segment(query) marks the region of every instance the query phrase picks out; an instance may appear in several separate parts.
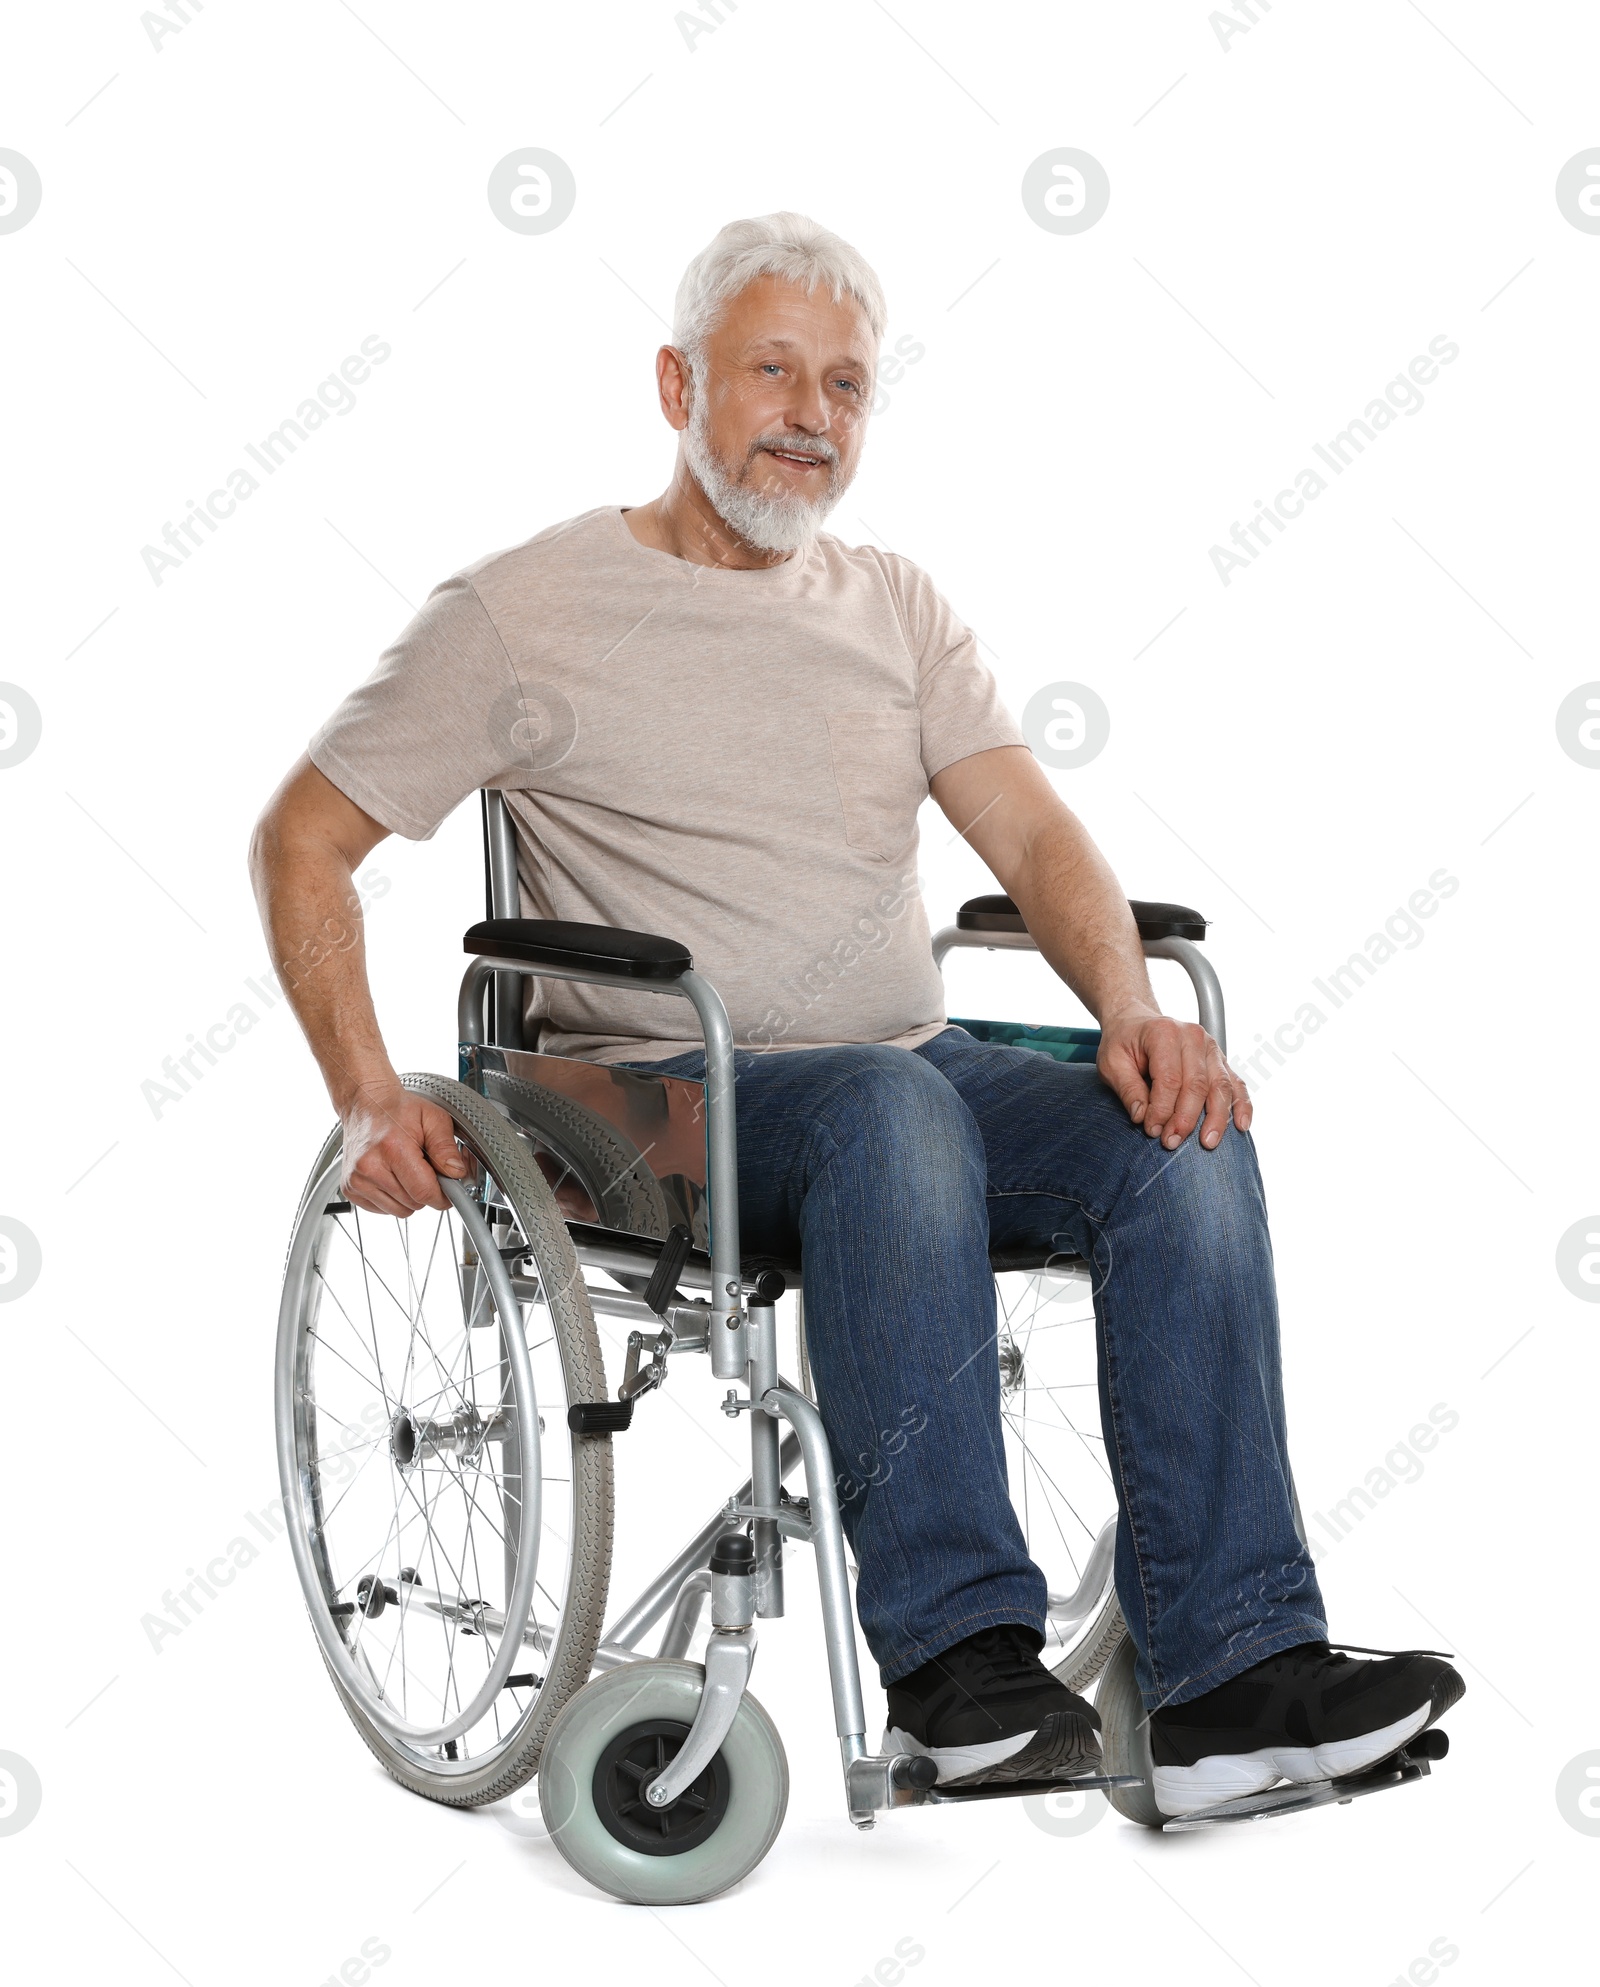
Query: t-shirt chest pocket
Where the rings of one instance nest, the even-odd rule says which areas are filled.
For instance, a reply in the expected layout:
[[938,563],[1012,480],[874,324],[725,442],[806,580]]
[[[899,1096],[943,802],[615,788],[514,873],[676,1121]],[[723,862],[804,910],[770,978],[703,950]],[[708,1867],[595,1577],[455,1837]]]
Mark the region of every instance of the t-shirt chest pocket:
[[914,835],[917,811],[928,790],[921,763],[921,722],[917,711],[881,710],[836,712],[827,717],[832,766],[848,844],[874,859],[889,860],[905,848]]

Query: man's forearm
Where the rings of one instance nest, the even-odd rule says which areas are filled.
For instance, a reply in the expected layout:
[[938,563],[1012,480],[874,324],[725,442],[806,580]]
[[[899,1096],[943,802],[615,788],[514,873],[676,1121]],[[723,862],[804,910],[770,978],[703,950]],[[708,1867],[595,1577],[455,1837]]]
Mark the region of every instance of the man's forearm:
[[1032,831],[1009,890],[1043,956],[1103,1025],[1124,1012],[1141,1008],[1159,1011],[1152,991],[1135,921],[1118,880],[1077,818],[1064,808]]
[[379,1029],[366,972],[363,919],[350,867],[339,852],[322,842],[287,842],[265,827],[252,850],[252,875],[273,961],[324,1078],[333,1104],[342,1115],[359,1092],[388,1089],[396,1076]]

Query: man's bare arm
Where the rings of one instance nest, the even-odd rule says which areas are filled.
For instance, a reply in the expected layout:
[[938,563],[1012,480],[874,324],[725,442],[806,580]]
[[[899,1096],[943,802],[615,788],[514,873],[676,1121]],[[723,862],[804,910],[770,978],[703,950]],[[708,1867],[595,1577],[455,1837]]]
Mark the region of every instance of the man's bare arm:
[[1172,1149],[1207,1115],[1201,1143],[1214,1147],[1230,1119],[1241,1131],[1248,1128],[1252,1112],[1246,1089],[1205,1030],[1161,1015],[1151,988],[1136,926],[1122,887],[1083,826],[1063,803],[1026,746],[1007,746],[971,755],[935,775],[930,791],[954,826],[969,841],[1013,899],[1046,960],[1099,1020],[1103,1033],[1097,1066],[1136,1122]]
[[269,802],[251,838],[250,871],[273,962],[314,1054],[346,1133],[342,1190],[356,1205],[373,1212],[406,1215],[422,1206],[445,1207],[435,1173],[461,1177],[467,1172],[447,1114],[404,1090],[383,1044],[367,978],[363,922],[352,873],[388,832],[302,756]]

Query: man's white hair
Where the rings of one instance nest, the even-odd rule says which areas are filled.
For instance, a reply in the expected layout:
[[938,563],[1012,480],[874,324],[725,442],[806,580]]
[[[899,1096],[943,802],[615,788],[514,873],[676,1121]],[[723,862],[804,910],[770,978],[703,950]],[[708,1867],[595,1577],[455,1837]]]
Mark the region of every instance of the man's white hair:
[[875,353],[887,326],[887,309],[881,285],[870,265],[850,244],[806,216],[792,211],[729,222],[689,264],[677,290],[672,341],[695,363],[725,303],[761,276],[773,275],[811,289],[826,285],[835,304],[848,295],[858,304],[866,318]]

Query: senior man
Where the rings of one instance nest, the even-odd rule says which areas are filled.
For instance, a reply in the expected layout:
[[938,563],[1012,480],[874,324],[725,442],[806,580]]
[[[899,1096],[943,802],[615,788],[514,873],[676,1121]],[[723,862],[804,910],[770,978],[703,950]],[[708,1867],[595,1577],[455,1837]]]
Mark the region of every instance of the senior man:
[[[653,502],[591,509],[450,577],[318,733],[262,816],[251,860],[274,958],[289,961],[352,901],[351,872],[387,833],[423,839],[476,787],[502,788],[516,824],[523,914],[645,929],[683,941],[728,1005],[736,1047],[740,1206],[747,1247],[803,1254],[811,1357],[859,1569],[858,1610],[889,1698],[887,1746],[932,1753],[946,1782],[1008,1781],[1096,1769],[1098,1715],[1042,1665],[1046,1593],[1007,1496],[989,1248],[1072,1248],[1097,1265],[1101,1418],[1120,1505],[1115,1574],[1151,1719],[1157,1801],[1166,1812],[1373,1763],[1437,1717],[1462,1691],[1454,1669],[1417,1651],[1369,1662],[1330,1647],[1317,1578],[1292,1516],[1271,1253],[1245,1089],[1207,1033],[1159,1012],[1126,899],[1107,863],[1034,761],[962,622],[910,561],[821,531],[861,458],[886,312],[878,279],[852,247],[802,215],[778,214],[729,224],[688,267],[656,372],[661,411],[679,439],[671,483]],[[949,1026],[916,883],[917,809],[929,792],[1017,904],[1044,956],[1101,1023],[1097,1066],[1059,1064]],[[445,1204],[434,1174],[464,1171],[446,1115],[402,1089],[385,1050],[356,943],[292,995],[345,1130],[343,1191],[360,1208],[396,1216]],[[701,1077],[704,1054],[670,1026],[679,1004],[554,981],[534,1014],[541,1050]],[[910,1415],[920,1427],[885,1474],[873,1458]],[[884,903],[875,945],[840,945]]]

